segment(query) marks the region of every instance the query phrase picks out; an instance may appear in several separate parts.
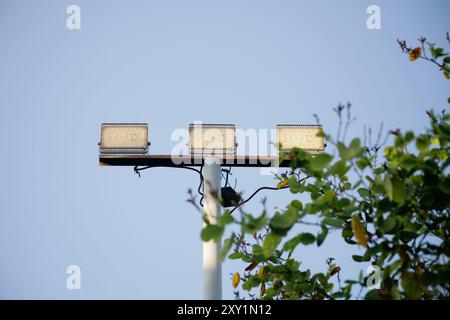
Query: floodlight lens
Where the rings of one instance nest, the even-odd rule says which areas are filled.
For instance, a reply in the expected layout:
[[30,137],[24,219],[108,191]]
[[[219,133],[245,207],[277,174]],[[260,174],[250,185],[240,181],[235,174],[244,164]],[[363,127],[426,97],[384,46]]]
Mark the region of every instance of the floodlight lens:
[[317,134],[324,132],[321,125],[277,125],[277,133],[278,141],[281,145],[281,150],[288,150],[295,147],[302,149],[306,151],[315,152],[324,152],[324,141],[322,136]]
[[100,153],[116,153],[120,154],[124,153],[129,154],[142,154],[148,152],[148,125],[143,123],[105,123],[101,125],[101,130]]
[[232,155],[236,154],[236,130],[235,125],[229,124],[198,124],[190,124],[189,129],[189,142],[190,152],[193,154],[205,154]]

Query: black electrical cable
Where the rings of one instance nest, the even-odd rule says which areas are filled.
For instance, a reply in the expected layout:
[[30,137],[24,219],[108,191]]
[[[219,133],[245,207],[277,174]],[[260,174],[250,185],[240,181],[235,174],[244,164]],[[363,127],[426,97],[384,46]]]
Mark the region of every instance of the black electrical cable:
[[[203,207],[204,194],[203,190],[204,186],[204,177],[202,172],[203,168],[203,165],[201,165],[199,170],[196,169],[188,166],[180,166],[176,167],[177,168],[187,169],[190,170],[194,171],[198,173],[200,177],[200,182],[198,187],[197,190],[201,197],[200,198],[199,202],[202,207]],[[148,169],[154,167],[152,166],[145,166],[140,168],[137,166],[134,167],[134,172],[140,176],[140,171]],[[224,171],[226,174],[226,178],[225,186],[229,185],[228,179],[229,181],[229,174],[231,174],[231,166],[230,169],[222,169],[222,176]],[[161,167],[164,167],[175,168],[175,167],[171,166],[167,166],[161,165]]]
[[[222,176],[225,180],[225,187],[229,186],[230,185],[229,182],[229,175],[232,175],[231,171],[231,167],[230,165],[229,169],[221,169],[222,173]],[[224,176],[223,172],[227,173],[226,174],[226,176]]]
[[[204,193],[202,192],[202,188],[204,180],[203,174],[202,173],[203,165],[202,165],[199,170],[191,167],[185,166],[179,166],[175,168],[179,168],[186,169],[194,171],[198,173],[200,177],[200,183],[197,190],[198,192],[201,196],[200,200],[200,204],[203,208],[203,203]],[[139,168],[140,167],[136,166],[134,168],[134,172],[140,176],[140,171],[144,170],[155,167],[153,166],[147,166]],[[174,168],[176,167],[170,166],[166,166],[162,165],[159,167],[163,167]]]
[[[203,193],[202,187],[204,187],[204,179],[202,171],[203,169],[203,164],[199,170],[191,167],[185,166],[179,166],[175,168],[180,168],[191,170],[198,173],[200,177],[200,183],[197,190],[201,197],[199,202],[203,208],[204,191]],[[261,187],[256,190],[251,196],[233,208],[230,212],[231,215],[234,211],[248,202],[259,192],[263,190],[281,190],[289,188],[289,186],[285,186],[280,188],[274,187]],[[226,172],[226,178],[225,186],[229,185],[229,174],[231,174],[231,165],[229,169],[221,169],[223,177],[223,172]],[[153,166],[147,166],[140,168],[137,166],[134,167],[134,172],[140,176],[140,171],[155,167]],[[159,167],[165,167],[174,168],[173,166],[166,166],[162,165]],[[305,180],[309,177],[305,177],[298,182],[300,182]]]
[[259,192],[262,190],[280,190],[289,188],[289,186],[285,186],[285,187],[278,188],[274,187],[261,187],[254,192],[251,196],[236,206],[230,211],[230,215],[231,214],[237,209],[248,202],[249,201]]
[[[286,186],[278,188],[276,187],[262,187],[257,189],[250,197],[243,201],[232,209],[230,212],[231,215],[236,209],[237,209],[251,200],[259,191],[264,190],[281,190],[289,188],[289,186]],[[305,177],[298,182],[302,182],[308,178],[310,177]]]
[[198,192],[201,196],[199,202],[202,207],[203,207],[204,191],[203,193],[204,182],[204,178],[202,173],[203,167],[203,165],[202,164],[199,171],[200,177],[200,183],[197,190]]
[[[134,168],[135,173],[139,173],[139,171],[140,171],[155,167],[156,166],[147,166],[139,168],[140,167],[136,166]],[[180,168],[192,170],[202,175],[201,171],[197,169],[187,166],[178,166],[176,168]],[[159,165],[161,167],[165,167],[174,168],[176,167],[171,166]]]

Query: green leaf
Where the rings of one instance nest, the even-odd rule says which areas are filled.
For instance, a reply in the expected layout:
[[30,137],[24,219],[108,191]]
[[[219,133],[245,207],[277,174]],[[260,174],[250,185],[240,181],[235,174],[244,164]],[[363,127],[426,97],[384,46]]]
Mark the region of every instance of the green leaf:
[[384,233],[390,233],[394,232],[397,225],[397,223],[396,219],[390,216],[382,222],[379,227],[380,230]]
[[256,245],[253,245],[252,251],[253,255],[262,255],[262,247],[260,245],[254,244]]
[[450,194],[450,177],[446,177],[443,181],[440,182],[439,187],[442,191],[448,194],[449,192]]
[[231,247],[233,244],[235,237],[234,232],[231,237],[225,240],[221,249],[220,254],[220,261],[222,261],[223,262],[228,253],[231,248]]
[[244,254],[241,252],[235,252],[231,254],[228,257],[229,259],[234,260],[241,259],[239,258],[243,257]]
[[384,297],[379,294],[379,290],[377,289],[372,289],[366,293],[365,298],[367,300],[384,300]]
[[314,275],[313,275],[312,279],[316,279],[323,285],[327,283],[327,279],[325,275],[322,273],[318,273]]
[[410,154],[404,154],[401,158],[401,164],[405,169],[409,170],[414,169],[417,165],[417,163],[418,159],[414,156]]
[[350,166],[347,166],[345,160],[340,160],[333,164],[329,171],[329,174],[332,175],[336,175],[340,177],[340,178],[344,177],[350,168]]
[[313,234],[309,233],[302,233],[298,235],[299,238],[301,243],[305,245],[307,245],[311,244],[315,242],[315,236]]
[[352,140],[348,149],[349,154],[348,155],[350,158],[351,159],[358,155],[362,150],[361,145],[361,140],[358,138],[356,138]]
[[403,260],[401,259],[399,259],[385,267],[383,273],[385,278],[386,277],[390,277],[394,271],[395,271],[402,266],[403,262]]
[[307,245],[311,244],[315,242],[315,236],[310,233],[300,233],[300,234],[289,240],[285,243],[283,247],[283,251],[292,251],[295,249],[297,245],[301,243],[305,245]]
[[322,226],[322,232],[317,235],[317,246],[321,246],[321,245],[324,241],[328,233],[328,228],[326,226]]
[[445,55],[444,50],[443,48],[434,48],[434,46],[430,46],[430,52],[431,52],[433,57],[436,58],[438,58]]
[[299,216],[298,210],[294,207],[292,206],[288,206],[288,208],[282,215],[278,212],[275,213],[275,214],[270,221],[269,225],[272,231],[280,235],[286,235],[289,230],[295,223],[298,220]]
[[261,284],[261,280],[257,276],[253,275],[255,276],[250,276],[242,286],[243,289],[247,291],[249,291],[253,288],[257,287]]
[[405,140],[403,136],[402,135],[398,135],[395,139],[395,147],[400,148],[398,149],[403,149],[405,146]]
[[342,224],[339,220],[335,218],[325,217],[322,221],[324,224],[335,227],[339,228],[343,225]]
[[332,161],[333,157],[332,155],[326,153],[322,153],[317,155],[311,160],[311,162],[310,163],[313,170],[316,171],[320,171],[327,167],[330,162]]
[[337,145],[339,154],[342,159],[346,160],[350,160],[360,154],[363,150],[361,147],[361,140],[358,138],[354,138],[351,142],[348,148],[344,147],[346,146],[341,142],[340,141]]
[[401,205],[405,202],[406,193],[405,190],[405,186],[403,181],[396,178],[395,178],[393,179],[392,180],[392,188],[393,186],[392,200],[396,202]]
[[342,232],[341,234],[343,238],[349,238],[353,237],[353,231],[351,229],[345,228],[343,230],[342,228]]
[[218,223],[222,225],[227,225],[233,222],[234,220],[234,219],[230,213],[229,209],[228,211],[227,209],[223,214],[218,217]]
[[360,255],[352,255],[352,259],[356,262],[363,262],[370,261],[370,257],[368,258],[365,257]]
[[421,295],[421,290],[419,280],[417,275],[411,272],[406,272],[408,273],[403,274],[401,281],[402,286],[404,289],[409,299],[419,299]]
[[380,178],[380,180],[375,182],[375,183],[371,185],[371,191],[375,194],[384,194],[385,190],[384,186],[381,180]]
[[285,266],[288,270],[292,272],[297,271],[300,266],[301,263],[298,261],[294,259],[288,259],[290,260],[286,261]]
[[270,288],[267,288],[264,298],[265,299],[270,300],[272,299],[279,294],[280,288],[268,287]]
[[393,187],[392,182],[389,176],[387,175],[385,175],[384,182],[384,188],[387,195],[390,201],[391,200],[392,202],[393,198]]
[[430,143],[430,139],[426,136],[425,135],[421,135],[417,138],[416,142],[416,146],[418,150],[422,153],[426,152],[428,149]]
[[369,197],[370,193],[369,192],[366,188],[360,188],[357,190],[361,197]]
[[207,241],[213,240],[217,242],[221,237],[225,229],[221,226],[213,224],[208,224],[201,232],[201,239],[205,242],[209,242]]
[[258,231],[262,229],[266,226],[267,222],[266,212],[264,212],[258,217],[254,218],[252,215],[248,214],[244,214],[245,220],[245,221],[242,226],[242,229],[244,233],[253,233]]
[[410,143],[414,138],[414,133],[412,131],[408,131],[405,133],[405,137],[404,138],[406,143]]
[[362,170],[367,167],[370,163],[370,160],[366,157],[363,157],[359,158],[356,162],[357,167],[361,170]]
[[391,289],[391,293],[393,301],[394,300],[401,300],[402,298],[401,294],[399,290],[399,289],[394,287],[394,288]]
[[350,199],[346,198],[340,198],[337,203],[338,207],[341,209],[342,209],[349,206],[351,203]]
[[270,258],[273,254],[283,237],[279,235],[272,232],[270,232],[266,237],[264,240],[262,248],[263,254],[265,258]]
[[297,180],[296,176],[294,175],[292,175],[288,180],[288,184],[290,188],[291,193],[295,193],[294,194],[302,191],[302,186]]
[[296,200],[291,201],[290,205],[297,209],[299,211],[303,210],[303,206],[302,202],[298,201],[300,200],[294,199]]
[[343,142],[338,142],[337,144],[337,148],[340,156],[341,158],[347,160],[347,152],[348,154],[347,149]]

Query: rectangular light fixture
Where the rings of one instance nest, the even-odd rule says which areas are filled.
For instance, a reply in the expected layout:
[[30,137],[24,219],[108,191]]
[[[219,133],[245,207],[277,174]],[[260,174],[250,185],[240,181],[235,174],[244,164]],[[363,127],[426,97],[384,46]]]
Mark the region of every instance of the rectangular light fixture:
[[189,125],[189,149],[191,154],[226,155],[236,155],[236,128],[234,124],[209,124],[195,123]]
[[103,123],[101,126],[101,137],[99,145],[99,151],[103,154],[143,154],[147,153],[149,144],[148,139],[148,124],[144,123]]
[[317,134],[324,132],[321,125],[303,125],[283,124],[281,125],[277,125],[277,141],[281,146],[281,151],[286,151],[294,147],[299,148],[311,153],[319,153],[324,151],[324,140],[322,136]]

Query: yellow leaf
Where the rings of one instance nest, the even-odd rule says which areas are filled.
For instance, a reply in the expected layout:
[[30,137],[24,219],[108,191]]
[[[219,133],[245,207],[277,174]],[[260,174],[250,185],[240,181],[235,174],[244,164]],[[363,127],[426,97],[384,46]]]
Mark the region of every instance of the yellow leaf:
[[262,282],[260,290],[260,297],[263,297],[265,293],[266,289],[265,282]]
[[258,278],[261,280],[263,280],[265,273],[265,269],[266,268],[262,267],[258,270]]
[[443,72],[444,76],[446,79],[450,79],[450,76],[449,71],[448,73],[445,69]]
[[439,137],[438,135],[434,135],[431,139],[431,144],[435,145],[439,145],[440,144]]
[[413,49],[412,49],[409,55],[409,59],[410,61],[414,61],[418,59],[421,55],[422,50],[420,49],[422,48],[418,47]]
[[233,276],[232,281],[232,285],[234,289],[237,288],[238,285],[240,281],[240,276],[238,272],[236,272]]
[[402,275],[401,279],[401,283],[408,298],[411,299],[416,300],[420,298],[422,293],[421,290],[419,278],[417,274],[411,272],[407,272]]
[[366,237],[365,228],[363,224],[362,224],[358,215],[353,215],[352,218],[352,230],[356,240],[357,240],[358,244],[364,247],[368,246],[367,238]]
[[282,181],[277,184],[277,188],[282,188],[288,185],[288,179],[286,179]]

